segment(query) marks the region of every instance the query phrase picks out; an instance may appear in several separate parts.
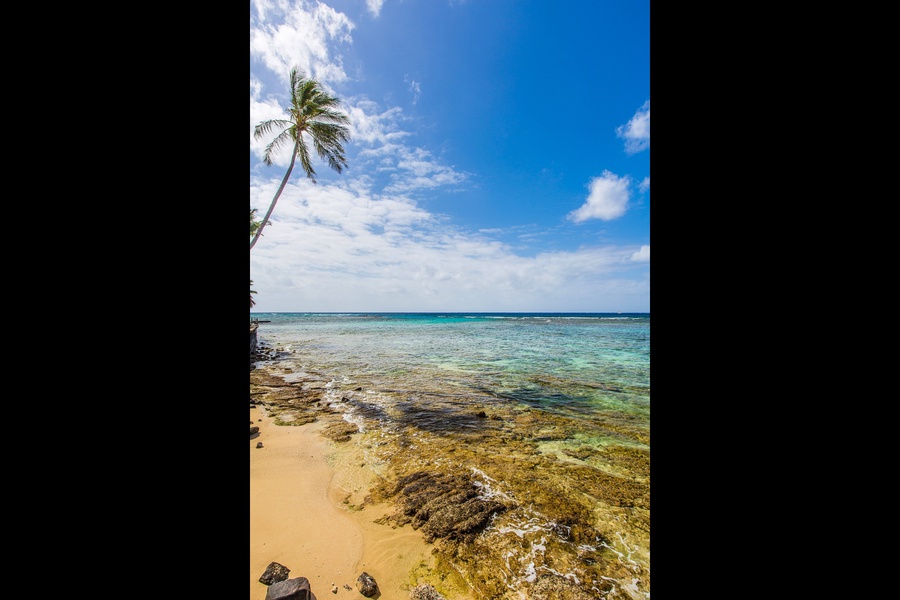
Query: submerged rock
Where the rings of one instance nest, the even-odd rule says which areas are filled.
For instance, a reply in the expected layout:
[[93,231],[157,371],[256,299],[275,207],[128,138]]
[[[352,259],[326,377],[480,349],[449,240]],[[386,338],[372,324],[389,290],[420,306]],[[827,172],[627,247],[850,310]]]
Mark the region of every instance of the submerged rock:
[[548,574],[539,576],[532,589],[530,597],[533,600],[594,600],[595,597],[583,590],[573,582],[563,577]]
[[420,584],[413,589],[410,594],[409,600],[446,600],[431,584]]

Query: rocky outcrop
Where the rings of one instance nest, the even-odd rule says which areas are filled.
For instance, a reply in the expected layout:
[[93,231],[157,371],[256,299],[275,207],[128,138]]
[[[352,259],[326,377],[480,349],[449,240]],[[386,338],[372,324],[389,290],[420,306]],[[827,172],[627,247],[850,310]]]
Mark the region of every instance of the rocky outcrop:
[[419,471],[402,478],[390,489],[381,490],[387,495],[398,498],[399,510],[381,521],[391,521],[401,526],[408,523],[416,530],[421,529],[426,542],[431,543],[438,539],[467,542],[471,542],[479,532],[485,528],[492,516],[507,509],[501,502],[482,498],[481,493],[468,474],[444,474]]

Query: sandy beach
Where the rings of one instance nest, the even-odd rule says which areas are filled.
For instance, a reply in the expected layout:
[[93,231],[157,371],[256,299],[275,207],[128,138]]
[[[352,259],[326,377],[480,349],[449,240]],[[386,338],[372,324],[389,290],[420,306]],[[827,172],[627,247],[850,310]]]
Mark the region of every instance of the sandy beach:
[[[289,578],[306,577],[316,598],[361,598],[355,582],[362,572],[366,572],[377,581],[380,594],[375,598],[406,599],[415,585],[425,582],[432,563],[431,546],[423,541],[421,534],[410,527],[395,528],[373,522],[389,510],[389,506],[367,505],[360,508],[368,492],[372,477],[351,445],[335,443],[321,436],[321,421],[294,427],[274,424],[263,406],[250,407],[250,421],[260,429],[250,440],[250,600],[264,600],[269,587],[258,580],[270,563],[276,562],[290,569]],[[467,595],[445,596],[449,600],[466,599]]]

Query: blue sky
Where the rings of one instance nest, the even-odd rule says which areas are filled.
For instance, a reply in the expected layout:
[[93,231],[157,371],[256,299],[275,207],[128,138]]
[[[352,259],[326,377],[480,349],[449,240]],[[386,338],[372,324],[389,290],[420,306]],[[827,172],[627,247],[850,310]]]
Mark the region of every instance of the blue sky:
[[250,0],[250,207],[264,215],[288,166],[291,151],[285,150],[270,167],[261,162],[266,140],[254,141],[253,128],[262,121],[285,116],[291,67],[296,67],[339,98],[351,122],[351,140],[345,147],[349,167],[340,175],[314,157],[318,183],[312,184],[297,166],[260,240],[250,252],[250,274],[256,294],[254,312],[465,311],[650,312],[650,0]]

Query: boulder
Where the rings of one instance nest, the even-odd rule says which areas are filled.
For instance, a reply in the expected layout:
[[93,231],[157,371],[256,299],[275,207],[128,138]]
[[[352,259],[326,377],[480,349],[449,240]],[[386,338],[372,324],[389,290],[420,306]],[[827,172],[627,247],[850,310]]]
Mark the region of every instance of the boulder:
[[271,562],[259,579],[259,582],[268,585],[288,579],[290,570],[286,567],[276,562]]
[[377,584],[372,576],[365,572],[364,572],[358,576],[356,584],[357,589],[363,596],[371,598],[377,593]]
[[317,600],[314,594],[312,593],[308,579],[303,576],[274,583],[267,590],[265,600]]

